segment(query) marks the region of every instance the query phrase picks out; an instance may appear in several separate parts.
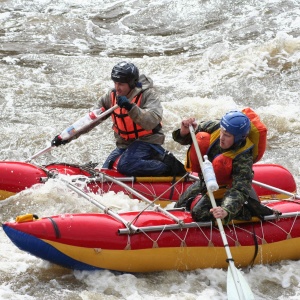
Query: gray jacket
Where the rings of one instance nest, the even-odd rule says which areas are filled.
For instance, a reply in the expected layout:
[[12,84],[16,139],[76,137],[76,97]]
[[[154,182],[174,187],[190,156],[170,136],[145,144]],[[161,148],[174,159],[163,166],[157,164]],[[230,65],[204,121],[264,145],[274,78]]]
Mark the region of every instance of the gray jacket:
[[[151,130],[157,127],[161,123],[163,114],[163,109],[160,100],[158,96],[153,89],[153,81],[149,78],[142,74],[139,78],[139,83],[140,81],[142,87],[136,87],[131,91],[127,97],[130,101],[137,95],[142,91],[142,96],[141,103],[140,107],[134,104],[128,114],[132,120],[146,130]],[[164,143],[165,137],[162,128],[159,128],[155,133],[139,138],[139,140],[150,143],[162,145]],[[93,109],[104,107],[105,109],[109,109],[112,105],[111,100],[111,93],[114,89],[110,89],[105,95],[101,96],[97,103]],[[117,148],[126,148],[136,139],[126,140],[119,136],[118,134],[114,133],[116,141]],[[106,119],[111,116],[109,115],[104,118],[99,120],[98,122],[94,123],[80,134],[88,132],[96,126],[103,122],[103,119]],[[74,135],[73,139],[79,137],[79,134],[75,136]]]

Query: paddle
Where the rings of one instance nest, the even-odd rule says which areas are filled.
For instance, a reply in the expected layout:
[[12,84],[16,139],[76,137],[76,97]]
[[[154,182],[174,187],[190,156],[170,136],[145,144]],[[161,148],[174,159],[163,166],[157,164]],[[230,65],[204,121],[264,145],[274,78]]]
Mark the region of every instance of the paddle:
[[295,194],[278,188],[262,183],[254,180],[252,180],[252,183],[257,185],[274,191],[280,193],[290,196],[296,199],[300,200],[300,195]]
[[[117,104],[104,111],[94,119],[93,119],[92,123],[94,123],[98,121],[112,112],[119,106]],[[25,162],[29,162],[33,159],[48,152],[53,148],[54,148],[53,146],[49,146],[44,149],[38,152],[26,160],[25,161]],[[74,135],[86,128],[86,126],[80,129],[81,130],[76,130],[67,140],[73,136]]]
[[113,212],[110,207],[106,207],[106,206],[100,203],[84,192],[79,188],[71,183],[67,180],[58,175],[55,175],[54,178],[57,178],[66,184],[71,190],[75,192],[79,195],[83,197],[91,203],[93,204],[102,210],[107,214],[113,217],[124,224],[129,231],[130,233],[137,232],[138,228],[126,220],[120,217],[119,214]]
[[[53,174],[53,178],[57,178],[67,185],[68,187],[79,195],[83,197],[93,204],[98,207],[106,213],[111,216],[123,223],[126,227],[126,229],[119,229],[124,233],[131,234],[139,232],[140,228],[137,227],[132,224],[134,220],[130,222],[120,217],[119,214],[115,213],[108,207],[98,202],[90,196],[75,185],[71,183],[58,174]],[[118,184],[123,187],[129,191],[134,195],[138,197],[143,201],[149,204],[149,206],[155,206],[154,202],[151,201],[127,185],[108,175],[101,174],[106,178],[113,182]],[[177,225],[173,225],[173,229],[183,228],[185,224],[184,225],[184,221],[180,220],[175,216],[159,206],[156,206],[155,210],[163,213],[175,221]],[[90,178],[83,176],[80,177],[90,180]],[[165,225],[161,228],[163,229],[167,226]],[[140,215],[144,211],[141,211]],[[195,224],[195,226],[199,226]],[[151,232],[151,227],[150,230]]]
[[[221,219],[217,218],[216,220],[222,239],[227,256],[227,260],[229,264],[227,279],[227,291],[228,299],[235,299],[246,300],[254,299],[254,296],[248,284],[238,269],[235,267],[233,258],[232,257],[226,236]],[[196,152],[199,162],[202,173],[204,172],[204,168],[203,161],[200,151],[198,143],[195,134],[194,129],[190,124],[189,128],[192,139]],[[215,199],[212,191],[208,189],[208,194],[210,198],[211,202],[213,208],[217,207]],[[207,186],[207,183],[205,178],[205,182]]]
[[[155,206],[155,201],[151,201],[141,194],[139,193],[128,185],[122,182],[118,179],[115,179],[114,177],[107,175],[103,173],[100,173],[99,176],[101,175],[102,176],[124,188],[137,197],[146,203],[149,204],[147,208],[150,206]],[[172,214],[167,211],[159,206],[156,206],[155,209],[163,213],[172,219],[177,223],[180,224],[184,224],[184,221],[179,219]]]
[[[279,193],[292,197],[292,198],[300,200],[300,195],[293,193],[277,188],[273,186],[268,185],[264,183],[253,180],[252,179],[252,183],[259,186],[263,187],[267,189],[272,190]],[[199,181],[199,177],[192,174],[188,174],[188,177],[194,180],[195,180]],[[288,199],[283,199],[286,200]]]
[[51,146],[49,146],[40,151],[35,154],[26,160],[25,161],[25,162],[29,162],[35,158],[48,152],[54,147]]

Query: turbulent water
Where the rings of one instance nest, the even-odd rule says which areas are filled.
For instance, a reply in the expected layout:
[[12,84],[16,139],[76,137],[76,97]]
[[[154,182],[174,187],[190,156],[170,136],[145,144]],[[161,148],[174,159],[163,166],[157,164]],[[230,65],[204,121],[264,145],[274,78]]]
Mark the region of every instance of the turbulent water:
[[[300,107],[299,103],[300,59],[300,6],[298,0],[210,0],[162,0],[158,1],[134,0],[75,1],[25,0],[0,0],[0,122],[1,126],[0,159],[22,161],[48,146],[53,137],[89,110],[100,96],[111,86],[110,73],[113,66],[121,60],[129,60],[136,64],[141,71],[152,78],[163,103],[166,138],[165,147],[183,161],[186,149],[171,141],[171,132],[178,127],[183,118],[192,116],[199,120],[219,118],[228,110],[251,106],[268,127],[268,145],[262,163],[279,163],[290,170],[299,186],[300,182]],[[172,271],[149,274],[118,274],[107,271],[87,272],[71,271],[45,262],[17,249],[0,228],[0,299],[70,299],[74,300],[125,299],[227,299],[226,284],[227,270],[212,269],[183,272]],[[69,192],[62,184],[49,181],[45,185],[28,190],[2,203],[0,207],[0,222],[12,220],[18,215],[30,212],[43,216],[65,213],[98,211],[93,205]],[[257,266],[243,273],[257,299],[300,299],[300,262],[284,261],[275,265]],[[90,133],[69,144],[37,158],[34,162],[40,164],[55,162],[85,163],[90,161],[102,163],[107,155],[115,146],[110,123],[108,119]],[[121,210],[139,209],[141,204],[122,195],[107,194],[100,200],[114,205]]]

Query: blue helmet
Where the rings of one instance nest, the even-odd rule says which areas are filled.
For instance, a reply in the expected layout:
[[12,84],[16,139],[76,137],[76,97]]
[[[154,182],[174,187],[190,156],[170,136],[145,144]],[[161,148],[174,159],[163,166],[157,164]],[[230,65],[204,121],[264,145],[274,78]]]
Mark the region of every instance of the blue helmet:
[[111,75],[111,79],[115,82],[128,83],[130,87],[130,88],[134,88],[136,85],[138,81],[139,77],[139,71],[137,67],[132,63],[129,63],[125,61],[122,61],[115,65],[112,70]]
[[245,140],[250,130],[251,124],[249,119],[246,115],[241,112],[237,111],[230,111],[223,116],[220,123],[221,128],[228,132],[234,136],[234,144],[242,141]]

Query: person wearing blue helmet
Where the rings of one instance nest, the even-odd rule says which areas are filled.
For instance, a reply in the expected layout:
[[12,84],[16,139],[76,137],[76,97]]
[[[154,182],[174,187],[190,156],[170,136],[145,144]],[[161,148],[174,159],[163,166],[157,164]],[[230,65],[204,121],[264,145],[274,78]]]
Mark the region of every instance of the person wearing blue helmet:
[[[226,224],[233,219],[240,219],[247,220],[251,219],[253,212],[247,205],[250,198],[257,199],[257,196],[253,194],[252,186],[253,170],[252,172],[253,158],[252,152],[253,144],[248,137],[249,132],[251,128],[251,123],[248,117],[243,113],[239,111],[230,111],[223,116],[221,120],[202,122],[198,125],[193,117],[182,121],[180,129],[175,130],[172,134],[174,140],[183,145],[191,145],[189,149],[187,157],[186,168],[194,172],[198,172],[200,180],[196,182],[185,191],[180,198],[174,207],[186,207],[186,209],[191,211],[192,216],[195,221],[210,221],[216,218],[222,218]],[[197,157],[193,154],[194,152],[192,140],[189,130],[191,124],[195,130],[196,136],[202,156],[206,154],[212,163],[220,190],[214,193],[217,204],[217,208],[212,208],[211,202],[205,185]]]
[[[250,121],[248,117],[244,114],[242,112],[236,111],[230,111],[223,116],[220,123],[221,131],[221,132],[225,134],[226,132],[233,136],[233,145],[237,145],[239,143],[244,141],[249,133],[250,129]],[[220,147],[223,149],[222,144],[220,139]]]

